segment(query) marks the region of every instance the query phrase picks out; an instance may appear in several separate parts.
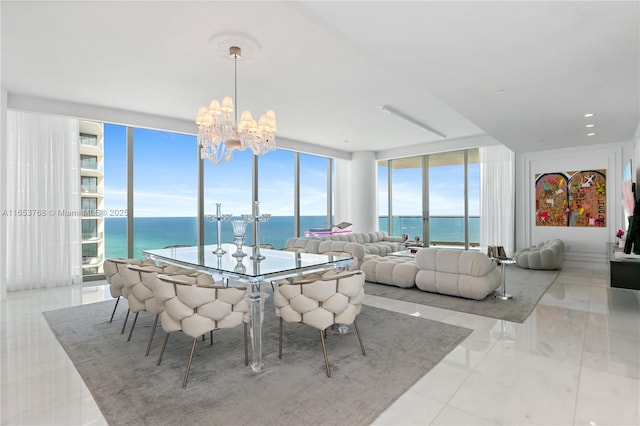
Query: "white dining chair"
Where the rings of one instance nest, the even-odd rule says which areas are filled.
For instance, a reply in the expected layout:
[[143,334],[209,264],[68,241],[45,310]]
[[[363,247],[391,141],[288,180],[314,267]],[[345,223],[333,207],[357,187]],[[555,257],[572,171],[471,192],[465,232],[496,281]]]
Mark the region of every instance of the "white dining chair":
[[192,345],[182,386],[186,388],[194,352],[198,338],[209,332],[213,345],[213,331],[228,328],[233,328],[243,324],[244,328],[244,343],[245,365],[248,365],[247,330],[247,324],[250,319],[245,287],[230,287],[198,283],[198,276],[176,275],[171,276],[160,274],[156,283],[155,289],[156,299],[165,306],[160,316],[161,324],[166,334],[158,360],[157,365],[161,363],[170,334],[176,331],[181,331],[193,338]]
[[282,348],[283,322],[298,323],[306,324],[319,330],[327,377],[332,377],[326,349],[326,329],[335,325],[343,326],[354,325],[362,353],[366,357],[365,350],[356,318],[360,312],[364,295],[364,273],[358,270],[341,272],[330,271],[322,276],[309,279],[292,280],[288,279],[280,280],[275,283],[274,302],[276,309],[276,314],[279,318],[279,358],[282,358]]

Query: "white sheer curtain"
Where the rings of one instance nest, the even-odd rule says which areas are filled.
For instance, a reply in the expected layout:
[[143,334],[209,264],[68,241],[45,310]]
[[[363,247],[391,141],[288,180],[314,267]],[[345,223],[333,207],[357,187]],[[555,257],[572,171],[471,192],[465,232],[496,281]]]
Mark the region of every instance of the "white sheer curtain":
[[78,120],[7,110],[7,138],[6,157],[1,159],[7,176],[0,184],[0,189],[5,195],[2,216],[6,233],[1,243],[6,256],[6,270],[0,272],[4,275],[0,281],[3,285],[2,292],[69,285],[81,281],[82,273],[79,154],[78,145]]
[[515,153],[502,145],[479,148],[480,162],[480,244],[485,253],[488,246],[503,246],[508,256],[512,256],[514,252],[515,226],[514,218],[515,208]]

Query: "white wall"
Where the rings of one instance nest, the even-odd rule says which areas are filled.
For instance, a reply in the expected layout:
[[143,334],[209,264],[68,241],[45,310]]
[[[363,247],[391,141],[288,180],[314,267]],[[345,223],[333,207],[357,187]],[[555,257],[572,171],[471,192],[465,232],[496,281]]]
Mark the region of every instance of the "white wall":
[[[516,249],[525,247],[554,238],[559,238],[565,242],[565,260],[607,262],[607,243],[615,241],[615,232],[622,227],[624,216],[621,204],[621,180],[622,168],[632,154],[633,146],[632,142],[578,147],[574,148],[531,152],[518,155],[516,173]],[[607,226],[603,228],[559,227],[535,226],[535,175],[541,173],[590,169],[607,169]]]

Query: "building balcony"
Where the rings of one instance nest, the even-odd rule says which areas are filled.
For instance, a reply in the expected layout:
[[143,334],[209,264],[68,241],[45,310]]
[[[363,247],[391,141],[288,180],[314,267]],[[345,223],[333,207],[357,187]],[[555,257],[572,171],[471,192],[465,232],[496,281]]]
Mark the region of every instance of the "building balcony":
[[104,237],[104,233],[102,232],[83,232],[82,235],[82,241],[83,243],[87,242],[97,242],[103,239]]
[[82,263],[83,267],[88,266],[99,266],[103,260],[104,256],[101,253],[101,255],[93,257],[89,256],[83,256]]
[[103,195],[104,191],[105,190],[101,187],[92,185],[81,185],[81,192],[84,194],[96,194]]
[[81,174],[84,174],[84,172],[89,171],[93,171],[98,172],[101,174],[105,173],[104,172],[104,167],[102,164],[85,161],[81,161],[80,165],[81,169]]

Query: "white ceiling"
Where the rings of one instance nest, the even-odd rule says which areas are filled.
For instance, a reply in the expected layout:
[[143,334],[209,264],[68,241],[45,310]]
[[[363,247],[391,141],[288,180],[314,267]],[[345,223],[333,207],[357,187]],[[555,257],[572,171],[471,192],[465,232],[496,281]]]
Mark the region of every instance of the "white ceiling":
[[[379,109],[383,105],[392,106],[446,135],[448,140],[478,136],[491,137],[518,152],[593,144],[630,141],[640,122],[640,3],[636,1],[467,2],[449,1],[323,2],[115,1],[1,1],[2,85],[10,95],[24,95],[146,113],[193,122],[198,107],[233,93],[233,61],[213,53],[209,40],[243,41],[246,54],[253,40],[257,46],[252,55],[238,63],[238,105],[256,115],[271,107],[278,116],[278,136],[347,151],[375,151],[443,141],[440,137]],[[594,123],[596,136],[586,136],[588,123]],[[592,120],[583,118],[588,111],[596,114]]]

